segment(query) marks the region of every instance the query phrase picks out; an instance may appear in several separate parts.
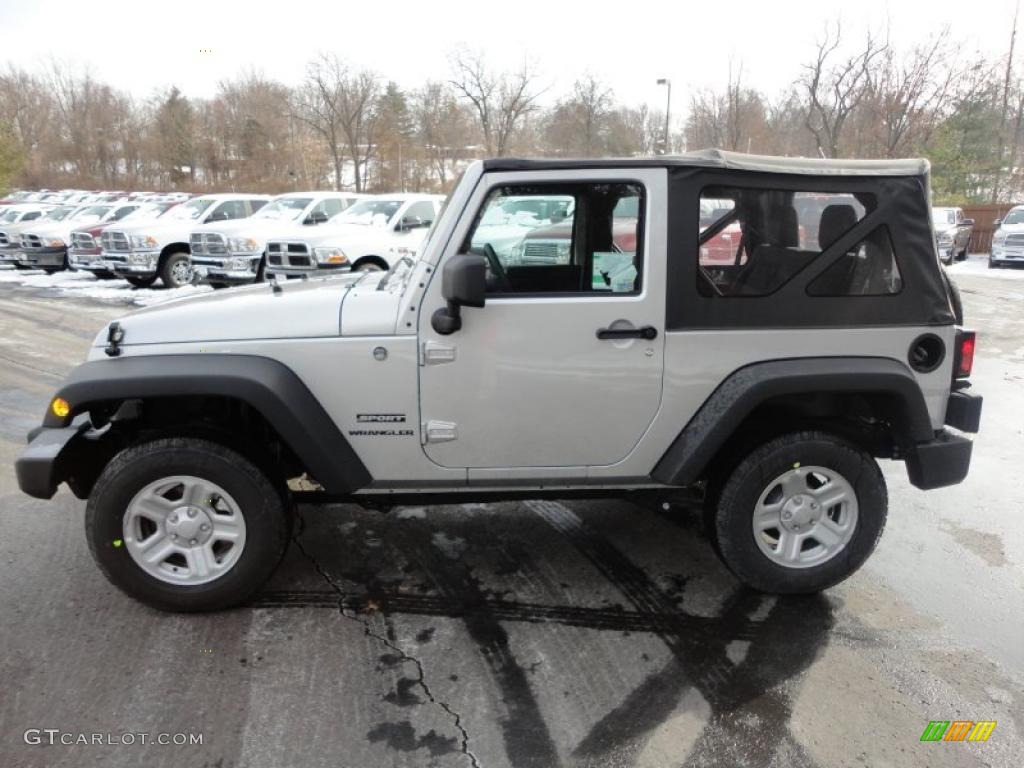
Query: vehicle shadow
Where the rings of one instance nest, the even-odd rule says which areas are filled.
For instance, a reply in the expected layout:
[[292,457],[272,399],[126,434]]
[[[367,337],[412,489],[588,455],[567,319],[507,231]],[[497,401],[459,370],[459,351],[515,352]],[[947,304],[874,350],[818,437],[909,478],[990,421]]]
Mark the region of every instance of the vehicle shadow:
[[[704,724],[686,752],[673,759],[676,765],[729,764],[770,765],[782,755],[791,766],[814,764],[789,729],[794,679],[813,662],[826,641],[834,621],[832,601],[823,596],[776,598],[744,589],[717,563],[692,511],[670,514],[622,502],[535,502],[422,508],[384,515],[350,506],[303,510],[296,550],[279,578],[254,603],[263,608],[323,606],[382,623],[388,637],[406,616],[458,619],[476,646],[507,713],[500,724],[505,753],[511,765],[531,766],[632,764],[653,732],[698,696]],[[514,653],[509,633],[524,624],[572,627],[616,638],[654,637],[669,651],[648,675],[636,675],[633,689],[610,692],[604,712],[575,744],[557,743],[539,692],[549,681],[530,674]],[[324,576],[319,588],[287,589],[284,584],[309,583],[310,566]],[[570,659],[549,658],[554,670]],[[574,653],[587,654],[586,643]]]

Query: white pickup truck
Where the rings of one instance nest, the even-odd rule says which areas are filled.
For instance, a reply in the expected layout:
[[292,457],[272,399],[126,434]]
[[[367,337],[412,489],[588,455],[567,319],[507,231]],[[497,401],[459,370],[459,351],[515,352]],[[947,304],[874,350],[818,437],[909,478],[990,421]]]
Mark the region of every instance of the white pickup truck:
[[291,234],[273,237],[267,245],[267,274],[293,277],[334,272],[387,270],[400,258],[415,252],[440,210],[443,196],[420,194],[377,195],[360,201],[332,219],[328,224],[308,234],[293,228]]
[[20,232],[29,226],[45,218],[51,221],[55,221],[65,217],[75,210],[76,206],[59,207],[41,203],[23,203],[10,205],[0,215],[0,264],[16,265],[20,255]]
[[362,194],[337,192],[295,192],[276,197],[249,218],[231,221],[206,224],[193,229],[190,237],[191,261],[196,273],[207,278],[211,285],[218,287],[262,281],[265,273],[267,240],[295,226],[306,227],[323,224],[367,196]]
[[38,220],[23,230],[20,239],[20,256],[17,261],[18,267],[26,269],[41,269],[50,274],[70,268],[69,253],[73,231],[83,226],[119,221],[140,208],[140,203],[125,202],[102,204],[84,204],[60,221]]
[[149,287],[159,278],[167,288],[175,288],[190,283],[193,275],[190,259],[189,237],[196,224],[246,218],[264,206],[271,198],[266,195],[232,193],[199,196],[179,205],[156,220],[107,229],[101,235],[102,259],[117,276],[124,278],[137,287]]

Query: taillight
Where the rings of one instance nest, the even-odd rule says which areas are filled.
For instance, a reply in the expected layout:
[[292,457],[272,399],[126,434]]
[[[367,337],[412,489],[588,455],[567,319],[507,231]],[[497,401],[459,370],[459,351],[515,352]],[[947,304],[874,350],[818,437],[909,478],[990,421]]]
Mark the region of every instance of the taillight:
[[955,367],[955,378],[969,378],[972,372],[975,351],[976,339],[976,334],[972,331],[957,331]]

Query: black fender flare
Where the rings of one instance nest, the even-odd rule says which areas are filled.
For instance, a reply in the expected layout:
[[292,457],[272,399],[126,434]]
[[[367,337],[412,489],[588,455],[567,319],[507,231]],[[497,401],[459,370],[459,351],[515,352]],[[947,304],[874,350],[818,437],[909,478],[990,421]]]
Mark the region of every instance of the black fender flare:
[[93,403],[172,396],[223,396],[241,400],[260,413],[271,425],[317,481],[331,494],[348,494],[371,483],[370,474],[331,417],[297,374],[281,362],[262,356],[226,354],[177,354],[173,355],[131,356],[87,362],[74,369],[55,395],[71,404],[72,412],[63,420],[47,410],[43,426],[47,428],[66,427],[75,415],[86,410]]
[[735,371],[720,384],[680,432],[658,462],[651,474],[657,482],[668,485],[688,485],[699,479],[715,455],[742,422],[759,405],[773,397],[806,393],[865,393],[891,395],[900,402],[905,421],[901,426],[909,443],[933,440],[935,433],[922,391],[909,368],[895,359],[867,357],[829,357],[825,358],[798,358],[750,364]]

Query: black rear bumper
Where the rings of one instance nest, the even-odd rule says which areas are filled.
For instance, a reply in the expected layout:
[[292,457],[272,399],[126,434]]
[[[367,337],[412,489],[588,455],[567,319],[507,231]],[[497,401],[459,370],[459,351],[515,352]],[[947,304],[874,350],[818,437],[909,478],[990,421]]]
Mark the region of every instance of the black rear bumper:
[[[906,454],[906,466],[911,483],[921,489],[932,489],[950,486],[962,482],[968,474],[972,452],[973,442],[966,437],[943,430],[937,432],[934,440],[917,444]],[[983,400],[981,396],[958,390],[950,394],[944,423],[962,432],[977,433],[979,429]]]

